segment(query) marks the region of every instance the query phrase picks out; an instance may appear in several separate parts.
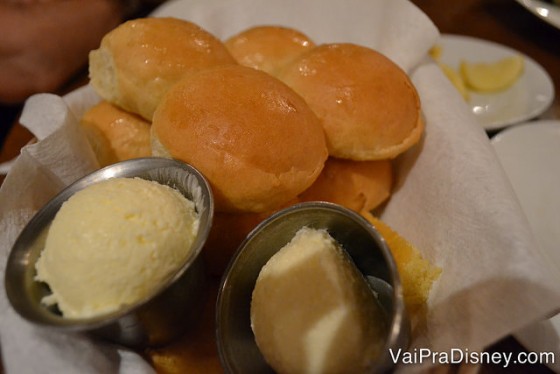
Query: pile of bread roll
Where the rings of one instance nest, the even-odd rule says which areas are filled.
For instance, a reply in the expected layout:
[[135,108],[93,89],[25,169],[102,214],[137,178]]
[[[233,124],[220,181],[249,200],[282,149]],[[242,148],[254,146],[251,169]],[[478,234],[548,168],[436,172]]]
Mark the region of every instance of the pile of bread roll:
[[[255,226],[276,211],[298,202],[318,200],[334,202],[361,213],[377,227],[380,223],[369,213],[390,198],[393,186],[393,159],[417,143],[424,132],[419,97],[407,74],[388,58],[372,49],[347,43],[317,45],[301,31],[279,26],[256,26],[222,41],[192,22],[171,18],[143,18],[126,22],[105,36],[99,48],[90,53],[90,84],[103,100],[83,115],[81,123],[101,166],[132,158],[151,156],[175,158],[191,164],[203,173],[210,183],[215,197],[214,224],[203,252],[210,275],[220,276],[237,248]],[[395,233],[381,226],[394,253],[403,281],[403,289],[411,311],[424,304],[433,280],[440,274],[416,250]],[[178,372],[182,369],[216,364],[216,356],[206,361],[198,354],[186,355],[187,348],[179,342],[174,350],[153,351],[150,356],[158,368]],[[210,325],[203,335],[213,333]]]
[[359,212],[370,211],[389,198],[392,186],[392,160],[418,142],[424,129],[417,92],[405,72],[385,56],[369,48],[345,43],[317,45],[300,31],[278,26],[256,26],[222,41],[194,23],[174,18],[143,18],[126,22],[105,36],[98,49],[90,53],[90,83],[103,101],[83,116],[82,123],[102,166],[125,159],[147,156],[171,157],[188,163],[199,169],[208,179],[214,192],[216,205],[215,226],[204,252],[211,272],[219,275],[246,234],[263,219],[274,212],[295,202],[321,200],[335,202]]

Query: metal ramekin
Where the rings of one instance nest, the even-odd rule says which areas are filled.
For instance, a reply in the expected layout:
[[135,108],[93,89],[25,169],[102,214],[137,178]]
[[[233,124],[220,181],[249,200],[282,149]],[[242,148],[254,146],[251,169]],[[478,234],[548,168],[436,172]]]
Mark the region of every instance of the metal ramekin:
[[[33,217],[20,234],[13,247],[8,259],[5,277],[5,285],[8,298],[14,309],[25,319],[35,324],[55,330],[89,332],[129,347],[155,346],[163,344],[178,336],[196,316],[201,303],[199,299],[203,297],[205,276],[200,254],[212,224],[214,206],[212,193],[208,183],[202,174],[191,166],[178,161],[154,157],[129,160],[114,164],[94,172],[77,181],[65,189],[50,201]],[[114,177],[137,177],[158,182],[175,188],[194,203],[200,219],[199,230],[189,256],[170,280],[161,286],[150,296],[111,314],[87,319],[70,319],[62,317],[54,308],[48,308],[41,303],[42,297],[48,294],[48,286],[34,280],[36,273],[35,264],[43,248],[50,224],[63,203],[75,193],[90,185]]]
[[216,317],[217,329],[216,334],[220,360],[227,373],[273,373],[272,369],[267,365],[256,344],[250,325],[250,306],[252,294],[259,272],[266,262],[280,249],[292,239],[297,231],[304,226],[319,229],[326,229],[329,233],[348,253],[360,271],[367,277],[374,277],[370,285],[373,291],[380,295],[379,300],[386,312],[389,329],[387,334],[383,353],[373,359],[373,372],[382,372],[391,368],[394,364],[390,357],[390,349],[407,348],[410,334],[410,325],[405,308],[400,280],[394,260],[384,240],[373,226],[366,220],[355,212],[335,204],[323,202],[310,202],[292,206],[277,213],[264,221],[253,230],[239,248],[224,274],[218,296]]

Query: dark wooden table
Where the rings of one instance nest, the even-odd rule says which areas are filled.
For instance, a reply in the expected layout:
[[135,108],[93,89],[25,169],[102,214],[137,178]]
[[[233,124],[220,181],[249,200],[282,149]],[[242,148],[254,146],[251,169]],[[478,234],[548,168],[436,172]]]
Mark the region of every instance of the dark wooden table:
[[[413,0],[413,2],[431,18],[442,33],[458,34],[472,36],[497,42],[518,50],[531,57],[545,68],[552,77],[556,89],[560,90],[560,30],[542,21],[513,0]],[[17,123],[17,113],[22,108],[17,106],[9,108],[0,107],[0,126],[15,123],[9,130],[3,146],[0,150],[0,162],[6,161],[18,155],[21,148],[32,139],[32,135]],[[526,366],[516,366],[505,369],[494,366],[486,365],[475,369],[481,373],[550,373],[549,369],[542,365]],[[487,349],[492,352],[510,352],[516,354],[525,350],[513,337],[503,337],[505,338]],[[551,106],[540,118],[547,119],[560,119],[560,97],[556,96]],[[57,93],[64,93],[88,81],[85,72]],[[435,371],[450,372],[467,372],[471,369],[463,366],[441,367]],[[5,177],[0,176],[0,185]]]

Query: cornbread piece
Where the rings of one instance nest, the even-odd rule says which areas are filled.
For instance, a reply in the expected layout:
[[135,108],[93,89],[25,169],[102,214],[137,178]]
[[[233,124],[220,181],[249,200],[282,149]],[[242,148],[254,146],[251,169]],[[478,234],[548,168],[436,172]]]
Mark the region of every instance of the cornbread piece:
[[136,115],[125,111],[106,101],[101,101],[100,103],[90,108],[82,117],[80,123],[85,132],[89,142],[92,146],[101,167],[125,160],[142,157],[147,157],[151,155],[150,134],[150,123]]
[[368,212],[362,212],[362,214],[380,233],[384,238],[395,260],[402,283],[404,300],[408,311],[413,315],[424,309],[433,284],[440,276],[442,269],[432,264],[422,256],[418,249],[414,247],[411,243],[401,236],[385,223]]
[[326,201],[336,203],[358,212],[372,210],[389,198],[391,194],[393,176],[391,160],[366,161],[357,161],[338,159],[330,157],[326,162],[323,170],[313,185],[300,195],[301,201]]
[[43,300],[46,304],[56,304],[66,318],[88,318],[113,312],[150,296],[175,274],[187,258],[198,231],[199,220],[193,204],[176,190],[158,183],[137,178],[114,178],[90,186],[76,193],[64,203],[55,217],[48,232],[45,247],[36,265],[37,273],[36,280],[48,283],[52,293]]
[[225,44],[231,54],[239,64],[264,71],[276,77],[280,70],[287,64],[303,53],[314,47],[315,43],[307,36],[299,31],[288,27],[267,25],[251,27],[239,33],[226,40]]
[[294,199],[314,182],[321,171],[328,156],[324,133],[318,119],[302,98],[280,81],[261,71],[237,65],[203,70],[187,77],[175,85],[164,98],[155,113],[152,125],[152,149],[153,155],[179,159],[194,166],[206,176],[212,186],[217,211],[234,212],[264,212],[276,209]]
[[102,40],[99,48],[89,53],[89,72],[92,86],[102,98],[126,110],[140,115],[150,122],[155,109],[165,92],[182,77],[204,68],[236,63],[220,40],[194,23],[174,18],[150,18],[133,19],[122,24],[107,34]]
[[388,328],[382,310],[364,278],[338,244],[326,231],[304,227],[297,232],[294,238],[268,261],[259,274],[252,296],[251,311],[251,323],[257,344],[266,360],[276,372],[283,373],[366,373],[373,359],[382,352]]
[[330,156],[363,161],[393,158],[405,151],[420,140],[424,127],[420,114],[420,101],[415,88],[405,72],[385,56],[369,48],[347,43],[320,45],[303,54],[283,70],[279,78],[302,96],[319,118],[325,130]]

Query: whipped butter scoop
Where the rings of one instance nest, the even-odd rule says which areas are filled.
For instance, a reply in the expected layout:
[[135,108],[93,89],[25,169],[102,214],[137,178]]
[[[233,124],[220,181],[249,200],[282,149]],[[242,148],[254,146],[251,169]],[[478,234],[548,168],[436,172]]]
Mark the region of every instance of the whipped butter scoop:
[[49,229],[44,249],[36,265],[37,273],[36,280],[47,283],[52,293],[41,300],[48,306],[56,303],[65,318],[88,318],[113,312],[150,296],[180,268],[189,254],[197,234],[199,222],[194,203],[171,187],[139,178],[112,178],[89,186],[75,194],[65,202],[57,213]]

